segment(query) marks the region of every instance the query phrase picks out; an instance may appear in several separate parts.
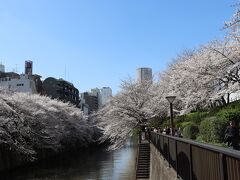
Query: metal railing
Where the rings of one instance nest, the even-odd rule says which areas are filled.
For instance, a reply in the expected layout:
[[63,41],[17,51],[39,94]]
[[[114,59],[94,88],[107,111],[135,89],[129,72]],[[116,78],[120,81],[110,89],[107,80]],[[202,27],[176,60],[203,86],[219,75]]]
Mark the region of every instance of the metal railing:
[[193,141],[157,133],[151,132],[151,141],[154,145],[160,152],[163,157],[169,162],[169,166],[175,169],[178,176],[184,180],[240,180],[240,151],[224,148],[219,147],[211,145],[200,143]]

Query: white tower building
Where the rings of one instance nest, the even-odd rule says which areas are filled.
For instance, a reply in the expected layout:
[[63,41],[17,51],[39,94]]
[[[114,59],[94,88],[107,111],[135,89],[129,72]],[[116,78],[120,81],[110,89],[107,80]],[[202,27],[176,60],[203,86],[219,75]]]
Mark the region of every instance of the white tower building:
[[152,81],[152,70],[153,69],[149,68],[143,67],[145,68],[138,68],[137,71],[137,81],[139,82],[148,81]]
[[109,87],[102,87],[101,89],[95,88],[96,89],[91,89],[91,94],[95,96],[97,96],[98,100],[98,106],[99,108],[105,105],[109,100],[112,96],[112,89]]
[[0,87],[2,87],[9,90],[16,92],[23,92],[33,94],[37,93],[35,82],[27,75],[23,74],[20,77],[20,79],[13,79],[9,77],[0,78]]
[[110,99],[112,96],[112,89],[109,87],[104,87],[100,89],[100,98],[101,96],[100,101],[100,106],[102,106],[106,104]]
[[101,91],[97,88],[93,88],[95,89],[91,89],[91,93],[95,96],[99,96],[100,92]]

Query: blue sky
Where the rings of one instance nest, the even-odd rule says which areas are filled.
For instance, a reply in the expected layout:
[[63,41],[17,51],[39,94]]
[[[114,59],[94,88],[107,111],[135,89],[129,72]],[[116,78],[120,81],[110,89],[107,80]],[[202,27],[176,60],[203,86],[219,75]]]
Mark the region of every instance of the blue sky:
[[82,92],[97,87],[110,86],[113,90],[114,94],[118,91],[122,79],[126,79],[128,76],[135,77],[136,69],[140,67],[152,67],[154,74],[164,70],[174,57],[183,50],[196,47],[215,39],[222,38],[225,32],[221,30],[225,21],[228,21],[234,12],[232,5],[236,3],[236,0],[117,0],[4,0],[0,0],[0,61],[5,65],[7,70],[11,71],[17,67],[19,73],[24,72],[24,60],[33,60],[33,71],[37,74],[42,75],[43,79],[50,77],[63,78],[71,82]]

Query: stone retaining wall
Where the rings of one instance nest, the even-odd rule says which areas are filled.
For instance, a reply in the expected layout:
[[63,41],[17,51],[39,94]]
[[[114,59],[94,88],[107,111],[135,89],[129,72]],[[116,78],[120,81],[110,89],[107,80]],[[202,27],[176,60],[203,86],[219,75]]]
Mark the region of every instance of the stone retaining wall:
[[173,168],[169,167],[168,161],[164,159],[162,155],[160,153],[155,147],[153,144],[150,144],[151,154],[150,171],[150,180],[178,180],[176,172]]

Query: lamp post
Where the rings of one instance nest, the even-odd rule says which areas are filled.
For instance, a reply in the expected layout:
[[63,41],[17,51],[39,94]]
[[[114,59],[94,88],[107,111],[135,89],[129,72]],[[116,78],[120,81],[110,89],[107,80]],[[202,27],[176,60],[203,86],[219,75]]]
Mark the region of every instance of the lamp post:
[[170,121],[171,131],[172,137],[174,135],[173,132],[174,132],[173,127],[173,101],[175,100],[176,96],[167,96],[166,98],[170,104]]

